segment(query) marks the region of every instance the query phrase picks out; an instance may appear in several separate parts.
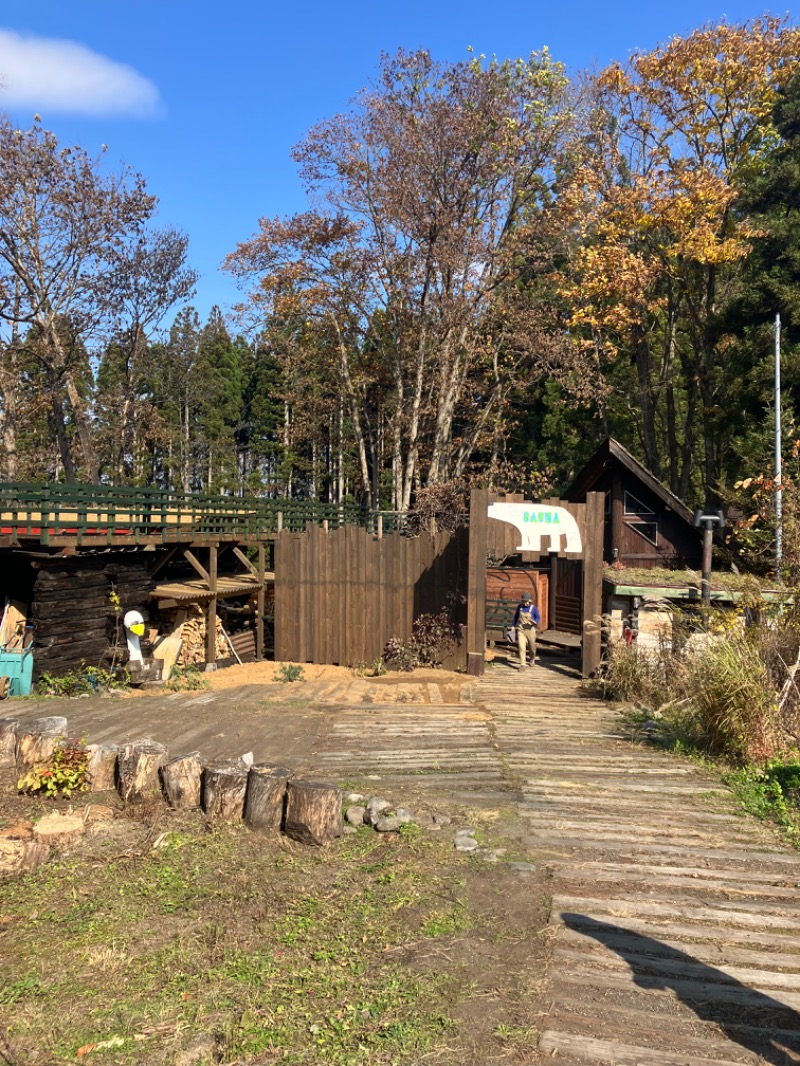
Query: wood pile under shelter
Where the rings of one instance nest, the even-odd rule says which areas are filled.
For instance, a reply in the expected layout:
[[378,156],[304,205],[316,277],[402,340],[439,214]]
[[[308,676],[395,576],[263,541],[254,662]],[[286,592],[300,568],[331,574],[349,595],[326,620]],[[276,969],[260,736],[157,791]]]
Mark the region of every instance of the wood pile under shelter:
[[35,579],[30,621],[35,628],[35,676],[45,673],[60,674],[73,669],[83,661],[90,665],[98,665],[109,660],[115,646],[119,646],[122,663],[127,657],[121,620],[126,610],[145,607],[154,584],[148,573],[144,554],[111,558],[105,554],[95,557],[76,557],[41,566]]

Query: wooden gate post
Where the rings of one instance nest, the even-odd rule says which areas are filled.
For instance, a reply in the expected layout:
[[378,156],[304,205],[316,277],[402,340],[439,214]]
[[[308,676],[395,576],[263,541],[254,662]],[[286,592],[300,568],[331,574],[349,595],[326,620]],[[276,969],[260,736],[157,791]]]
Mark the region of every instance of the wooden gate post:
[[591,676],[598,668],[601,658],[602,636],[602,594],[605,493],[591,492],[587,494],[584,530],[582,646],[582,673],[584,677]]
[[467,672],[478,677],[483,674],[485,649],[487,543],[489,494],[487,489],[474,489],[470,496],[469,550],[468,563],[467,646]]

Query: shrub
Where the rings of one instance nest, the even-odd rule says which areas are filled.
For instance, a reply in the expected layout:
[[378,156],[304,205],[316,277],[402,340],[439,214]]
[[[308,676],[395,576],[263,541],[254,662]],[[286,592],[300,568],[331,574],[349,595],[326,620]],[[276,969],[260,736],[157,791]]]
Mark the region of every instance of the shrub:
[[169,679],[164,686],[172,692],[185,691],[196,691],[208,688],[208,680],[204,678],[198,665],[194,664],[183,667],[173,666]]
[[283,664],[274,676],[274,680],[284,683],[292,683],[306,680],[303,667],[297,664]]
[[74,739],[69,741],[63,740],[59,742],[49,763],[35,767],[18,781],[18,790],[25,792],[43,792],[51,798],[61,794],[69,798],[75,791],[82,791],[88,788],[88,750],[81,741]]
[[390,638],[385,647],[382,655],[383,661],[388,669],[410,672],[420,666],[439,667],[450,652],[456,647],[458,636],[458,627],[452,623],[448,609],[442,609],[438,614],[421,614],[415,621],[412,628],[412,636],[408,642],[403,642],[397,637]]
[[131,677],[127,670],[119,667],[108,670],[98,667],[88,666],[84,663],[79,669],[57,677],[48,673],[42,673],[35,687],[36,695],[48,697],[70,697],[89,694],[116,689],[126,689],[130,687]]

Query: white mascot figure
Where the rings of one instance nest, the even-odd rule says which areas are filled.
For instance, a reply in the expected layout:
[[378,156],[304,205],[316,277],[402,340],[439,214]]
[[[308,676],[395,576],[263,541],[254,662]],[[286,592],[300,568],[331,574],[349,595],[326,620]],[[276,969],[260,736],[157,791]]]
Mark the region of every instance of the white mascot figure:
[[140,644],[140,637],[144,636],[145,628],[144,618],[139,611],[131,610],[126,613],[123,620],[125,629],[130,663],[144,664]]

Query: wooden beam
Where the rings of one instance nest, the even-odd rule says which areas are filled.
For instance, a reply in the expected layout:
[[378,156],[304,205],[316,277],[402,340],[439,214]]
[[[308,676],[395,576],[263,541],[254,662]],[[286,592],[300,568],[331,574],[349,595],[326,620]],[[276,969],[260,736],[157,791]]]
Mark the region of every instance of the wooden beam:
[[[216,665],[216,625],[217,603],[217,575],[218,549],[216,545],[211,545],[209,549],[209,571],[208,575],[209,589],[211,593],[207,608],[206,664]],[[190,552],[186,552],[187,557]]]
[[[211,578],[209,572],[205,570],[192,552],[187,547],[183,553],[185,558],[187,559],[198,574],[210,585]],[[214,566],[216,567],[217,556],[215,547],[209,549],[210,552],[213,552]]]
[[[259,585],[257,596],[256,646],[256,657],[258,661],[264,659],[264,626],[265,604],[265,569],[266,555],[265,544],[258,544],[258,565],[257,574]],[[239,555],[238,549],[234,549]]]
[[[233,546],[233,551],[237,558],[245,567],[250,573],[258,577],[263,581],[262,573],[256,568],[242,551],[237,546]],[[259,557],[260,563],[263,564],[263,545],[259,545]],[[264,568],[261,564],[260,569],[263,573]]]
[[155,578],[169,563],[178,551],[178,545],[173,545],[157,560],[154,566],[150,571],[151,578]]

